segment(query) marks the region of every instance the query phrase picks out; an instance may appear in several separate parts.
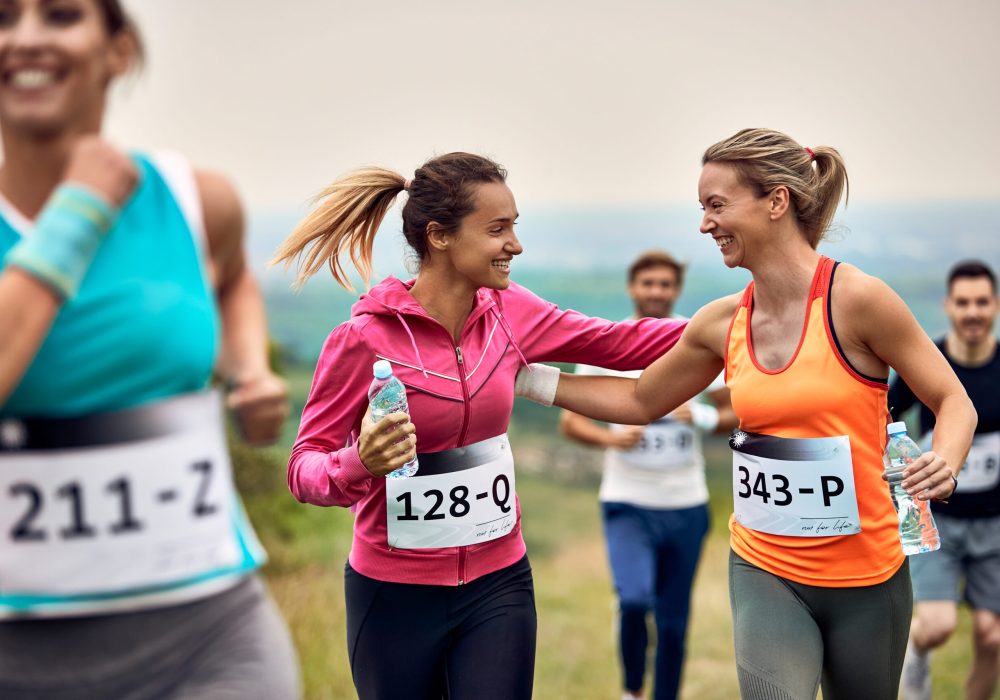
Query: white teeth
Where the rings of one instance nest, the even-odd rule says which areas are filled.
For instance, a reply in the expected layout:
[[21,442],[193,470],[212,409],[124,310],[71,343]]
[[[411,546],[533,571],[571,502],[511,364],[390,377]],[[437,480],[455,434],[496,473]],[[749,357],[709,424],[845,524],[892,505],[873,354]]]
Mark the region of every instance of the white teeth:
[[510,267],[510,261],[493,261],[492,266],[504,271],[508,271]]
[[725,236],[714,239],[716,243],[719,248],[723,248],[733,242],[733,237]]
[[55,75],[53,71],[42,69],[23,69],[14,72],[11,77],[10,82],[13,86],[23,88],[37,88],[47,86],[51,84],[55,81]]

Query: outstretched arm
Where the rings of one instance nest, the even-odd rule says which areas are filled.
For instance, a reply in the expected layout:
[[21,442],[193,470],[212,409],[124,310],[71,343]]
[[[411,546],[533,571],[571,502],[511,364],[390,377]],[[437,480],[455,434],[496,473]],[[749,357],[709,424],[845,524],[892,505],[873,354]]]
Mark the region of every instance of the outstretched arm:
[[727,297],[711,303],[694,315],[676,346],[647,367],[638,380],[613,377],[599,377],[562,374],[557,388],[553,404],[594,419],[617,423],[645,425],[668,413],[706,388],[722,369],[725,343],[729,322],[737,302],[736,297]]

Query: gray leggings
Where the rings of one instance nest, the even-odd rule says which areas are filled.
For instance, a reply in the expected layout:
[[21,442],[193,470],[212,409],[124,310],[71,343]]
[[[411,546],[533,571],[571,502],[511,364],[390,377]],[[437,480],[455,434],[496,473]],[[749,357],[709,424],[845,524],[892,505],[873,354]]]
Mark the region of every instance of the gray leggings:
[[889,580],[877,585],[847,588],[828,588],[798,584],[764,571],[731,552],[729,565],[730,591],[737,670],[743,700],[814,700],[821,683],[824,700],[896,700],[907,639],[913,602],[907,561]]
[[0,698],[7,700],[169,700],[294,700],[300,696],[297,662],[287,628],[258,578],[252,575],[229,590],[196,602],[140,612],[90,617],[0,621]]

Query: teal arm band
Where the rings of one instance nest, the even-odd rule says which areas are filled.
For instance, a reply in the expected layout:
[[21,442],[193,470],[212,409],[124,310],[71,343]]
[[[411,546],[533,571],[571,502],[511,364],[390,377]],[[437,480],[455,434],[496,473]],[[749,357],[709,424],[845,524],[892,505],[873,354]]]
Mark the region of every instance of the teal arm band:
[[114,224],[120,212],[88,189],[75,184],[62,184],[54,192],[36,221],[35,230],[12,248],[6,256],[6,264],[19,267],[51,287],[65,299],[74,297],[86,273],[103,240]]

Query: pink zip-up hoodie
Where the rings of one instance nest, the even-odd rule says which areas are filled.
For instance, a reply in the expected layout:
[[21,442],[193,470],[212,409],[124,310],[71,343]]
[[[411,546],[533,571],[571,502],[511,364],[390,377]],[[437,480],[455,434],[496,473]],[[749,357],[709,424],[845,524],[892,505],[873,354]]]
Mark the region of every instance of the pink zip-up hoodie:
[[520,366],[529,362],[583,363],[620,370],[644,368],[674,345],[687,322],[673,319],[646,319],[616,323],[561,309],[513,283],[504,291],[480,288],[457,347],[448,331],[425,312],[409,292],[413,283],[389,277],[360,298],[352,309],[352,318],[334,329],[323,346],[288,466],[288,487],[299,501],[324,506],[352,507],[356,514],[350,564],[359,574],[384,581],[455,586],[516,563],[525,553],[518,504],[516,525],[508,535],[481,544],[437,549],[398,549],[388,547],[384,477],[373,476],[360,461],[356,439],[366,409],[373,362],[382,358],[392,363],[394,373],[406,387],[411,420],[415,424],[418,453],[437,452],[475,443],[507,432],[513,404],[515,376]]

